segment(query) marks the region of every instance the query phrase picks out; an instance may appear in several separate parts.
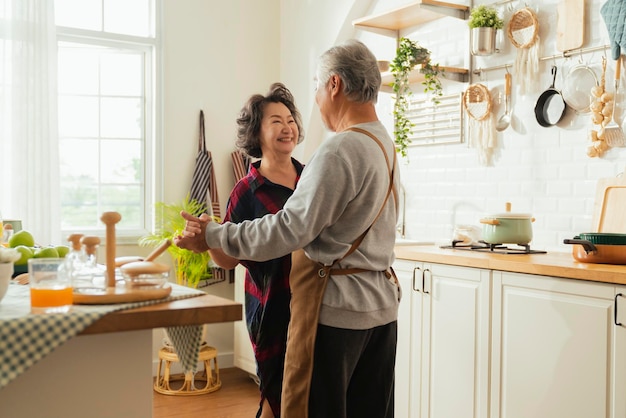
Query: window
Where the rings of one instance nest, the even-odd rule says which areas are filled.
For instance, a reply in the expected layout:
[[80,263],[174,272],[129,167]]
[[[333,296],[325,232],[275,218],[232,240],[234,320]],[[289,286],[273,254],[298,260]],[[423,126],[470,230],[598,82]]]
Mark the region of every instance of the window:
[[55,11],[58,45],[58,122],[61,174],[61,207],[62,229],[67,232],[102,230],[100,217],[103,212],[113,210],[122,214],[122,221],[115,226],[120,236],[136,237],[150,230],[154,183],[156,145],[155,114],[157,45],[155,19],[156,0],[55,0]]

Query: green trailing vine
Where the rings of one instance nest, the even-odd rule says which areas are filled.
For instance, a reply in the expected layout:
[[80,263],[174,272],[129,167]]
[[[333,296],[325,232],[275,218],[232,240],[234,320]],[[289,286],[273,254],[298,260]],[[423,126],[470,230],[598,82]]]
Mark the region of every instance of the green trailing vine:
[[414,125],[406,116],[409,109],[409,99],[412,94],[409,78],[410,73],[416,65],[421,64],[420,72],[426,77],[422,83],[424,87],[424,93],[431,94],[431,100],[437,105],[442,94],[442,87],[439,77],[444,71],[436,64],[432,64],[430,58],[430,51],[408,38],[403,37],[399,39],[395,58],[390,64],[390,70],[394,80],[392,87],[396,97],[393,110],[394,120],[394,139],[397,150],[403,157],[407,157],[407,150]]

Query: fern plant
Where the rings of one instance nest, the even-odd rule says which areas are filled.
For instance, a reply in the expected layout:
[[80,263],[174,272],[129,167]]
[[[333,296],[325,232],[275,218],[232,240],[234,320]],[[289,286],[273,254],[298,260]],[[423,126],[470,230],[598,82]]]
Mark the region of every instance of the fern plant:
[[[183,202],[178,204],[169,204],[162,202],[155,203],[155,221],[156,227],[155,232],[139,239],[139,245],[155,247],[159,245],[164,241],[168,239],[173,240],[173,238],[181,234],[185,226],[185,221],[180,215],[181,210],[194,214],[202,213],[205,207],[204,205],[195,200],[190,200],[189,195],[187,195]],[[196,289],[201,281],[210,279],[212,275],[212,270],[209,264],[211,258],[209,252],[198,253],[177,247],[176,245],[170,245],[167,250],[174,260],[176,275],[176,282]],[[213,220],[219,222],[215,216]]]
[[395,57],[390,64],[390,71],[394,79],[392,86],[395,96],[393,113],[394,117],[394,140],[397,150],[403,157],[407,157],[407,150],[414,125],[406,116],[409,109],[409,100],[412,93],[409,79],[409,75],[416,65],[421,65],[420,72],[426,77],[422,83],[424,87],[424,93],[431,94],[431,99],[435,104],[439,104],[439,99],[442,95],[442,86],[439,76],[443,74],[443,69],[437,64],[432,64],[430,58],[431,52],[408,38],[403,37],[399,39]]

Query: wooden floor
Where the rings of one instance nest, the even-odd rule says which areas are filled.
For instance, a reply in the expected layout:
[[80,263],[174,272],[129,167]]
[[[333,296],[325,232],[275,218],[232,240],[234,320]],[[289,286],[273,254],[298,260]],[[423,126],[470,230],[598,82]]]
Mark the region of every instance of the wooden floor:
[[237,368],[220,369],[220,376],[223,386],[218,390],[208,394],[188,396],[166,395],[153,391],[153,418],[180,418],[199,417],[222,418],[254,418],[258,409],[260,399],[259,388],[247,373]]

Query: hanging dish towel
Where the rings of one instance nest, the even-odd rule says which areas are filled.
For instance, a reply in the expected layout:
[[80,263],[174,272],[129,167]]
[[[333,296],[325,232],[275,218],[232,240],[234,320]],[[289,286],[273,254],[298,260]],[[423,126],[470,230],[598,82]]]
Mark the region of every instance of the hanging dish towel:
[[251,158],[240,151],[236,150],[231,153],[231,157],[233,164],[233,170],[236,183],[243,178],[247,173],[251,162]]
[[203,205],[203,212],[209,212],[210,207],[210,214],[214,216],[221,217],[217,187],[211,153],[206,149],[204,114],[201,109],[199,123],[199,135],[198,152],[195,164],[190,193],[190,199],[195,200]]
[[600,12],[605,22],[608,31],[612,54],[612,58],[617,61],[621,54],[621,48],[626,48],[626,34],[625,30],[626,22],[626,1],[622,0],[609,0],[601,7]]
[[[198,216],[202,213],[207,213],[221,219],[221,213],[218,194],[216,178],[211,153],[207,150],[205,132],[204,113],[200,109],[199,124],[199,135],[198,152],[196,159],[190,192],[190,200],[195,200],[203,205],[199,213],[193,214]],[[210,267],[211,271],[211,276],[203,280],[199,287],[203,287],[223,281],[230,275],[233,282],[235,277],[227,271],[211,263]]]

